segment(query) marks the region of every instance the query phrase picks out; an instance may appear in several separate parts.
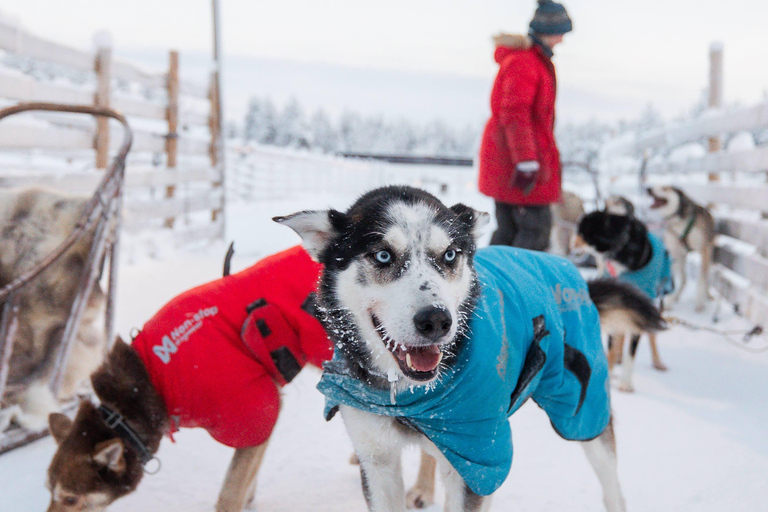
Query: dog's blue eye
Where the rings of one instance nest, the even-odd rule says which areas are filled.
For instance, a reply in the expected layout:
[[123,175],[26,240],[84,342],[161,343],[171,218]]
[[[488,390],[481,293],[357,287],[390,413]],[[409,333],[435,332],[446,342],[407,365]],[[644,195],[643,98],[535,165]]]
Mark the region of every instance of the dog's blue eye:
[[383,264],[386,264],[391,262],[392,258],[391,254],[387,251],[386,250],[382,250],[377,252],[376,252],[374,256],[377,261]]
[[456,258],[457,254],[455,250],[451,249],[450,249],[445,253],[444,257],[445,261],[449,263],[453,262]]

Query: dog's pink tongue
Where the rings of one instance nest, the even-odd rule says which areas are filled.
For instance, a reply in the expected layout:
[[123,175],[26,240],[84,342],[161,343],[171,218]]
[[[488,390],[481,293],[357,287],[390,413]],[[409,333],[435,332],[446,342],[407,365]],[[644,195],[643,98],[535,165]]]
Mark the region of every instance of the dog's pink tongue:
[[407,348],[407,352],[410,356],[412,366],[417,370],[423,372],[433,371],[440,361],[441,355],[439,346],[435,345],[424,347]]

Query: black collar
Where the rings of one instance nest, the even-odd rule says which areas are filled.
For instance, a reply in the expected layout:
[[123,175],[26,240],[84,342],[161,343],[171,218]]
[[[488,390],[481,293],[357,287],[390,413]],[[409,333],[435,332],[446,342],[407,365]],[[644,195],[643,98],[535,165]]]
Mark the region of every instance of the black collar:
[[105,425],[109,428],[122,440],[133,448],[137,454],[142,465],[142,467],[155,457],[146,445],[140,438],[137,432],[126,422],[124,417],[118,412],[110,408],[103,404],[100,404],[97,409]]

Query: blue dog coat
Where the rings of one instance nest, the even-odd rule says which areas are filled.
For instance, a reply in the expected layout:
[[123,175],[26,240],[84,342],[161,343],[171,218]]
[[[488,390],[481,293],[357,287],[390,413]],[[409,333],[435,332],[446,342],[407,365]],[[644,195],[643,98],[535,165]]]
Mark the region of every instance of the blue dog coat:
[[554,428],[563,437],[570,440],[589,440],[604,432],[610,417],[607,362],[602,348],[598,313],[589,296],[586,284],[574,266],[564,259],[542,253],[507,247],[495,246],[477,251],[475,263],[481,291],[477,306],[470,323],[470,334],[452,367],[430,386],[414,386],[391,397],[390,390],[375,389],[350,376],[337,350],[332,361],[326,363],[318,389],[326,395],[326,418],[331,419],[340,403],[375,414],[392,416],[427,436],[441,451],[475,494],[490,495],[505,481],[511,466],[513,448],[508,418],[530,397],[547,412]]
[[655,299],[674,292],[674,284],[671,269],[671,259],[668,252],[661,239],[656,235],[649,232],[648,236],[653,252],[651,260],[641,269],[634,271],[627,271],[618,276],[619,280],[633,284],[650,298]]

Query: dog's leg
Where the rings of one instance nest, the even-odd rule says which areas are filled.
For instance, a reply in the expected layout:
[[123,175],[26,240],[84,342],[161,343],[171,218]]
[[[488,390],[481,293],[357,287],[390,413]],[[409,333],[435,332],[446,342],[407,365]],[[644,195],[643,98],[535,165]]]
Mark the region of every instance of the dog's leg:
[[666,366],[661,360],[658,352],[656,340],[656,333],[649,333],[649,341],[652,354],[653,367],[660,371],[667,371],[668,368]]
[[596,473],[602,487],[605,507],[608,512],[626,512],[626,507],[619,483],[617,467],[616,443],[611,419],[605,431],[595,439],[581,443],[588,459]]
[[618,390],[626,392],[633,392],[634,390],[632,383],[632,378],[633,368],[635,360],[635,356],[641,335],[634,334],[630,340],[629,353],[626,359],[622,365],[622,375]]
[[687,277],[686,272],[686,267],[687,253],[684,251],[678,251],[672,250],[672,267],[676,291],[675,291],[670,299],[670,303],[677,303],[686,284]]
[[624,335],[617,335],[613,334],[608,336],[608,354],[609,372],[617,364],[621,364],[624,344]]
[[445,460],[440,463],[441,473],[446,491],[446,498],[444,508],[444,512],[485,512],[490,509],[491,496],[481,496],[474,493],[467,485],[455,469]]
[[405,440],[402,429],[407,427],[400,427],[394,419],[365,412],[346,406],[340,406],[340,412],[360,463],[360,469],[363,493],[370,512],[404,512],[406,508],[401,455]]
[[428,507],[434,503],[436,459],[422,450],[420,466],[416,484],[406,493],[406,504],[408,508],[415,508],[419,509]]
[[253,499],[252,492],[255,496],[255,482],[257,473],[263,459],[267,444],[266,442],[258,446],[236,449],[225,478],[216,507],[216,512],[241,512],[249,498]]
[[709,295],[709,277],[712,255],[711,247],[704,243],[701,253],[701,262],[700,275],[697,284],[697,289],[695,310],[698,312],[704,311]]

